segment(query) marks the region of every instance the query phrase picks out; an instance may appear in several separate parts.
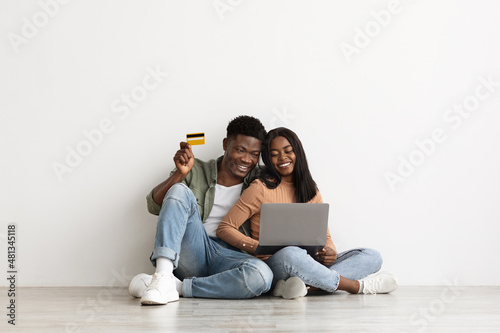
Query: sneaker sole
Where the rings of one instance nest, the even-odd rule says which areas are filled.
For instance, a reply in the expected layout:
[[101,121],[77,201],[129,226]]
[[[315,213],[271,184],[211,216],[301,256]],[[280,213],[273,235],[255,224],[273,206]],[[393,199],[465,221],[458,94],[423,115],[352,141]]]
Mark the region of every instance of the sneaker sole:
[[172,295],[172,296],[165,299],[141,299],[141,304],[144,305],[163,305],[167,304],[171,302],[174,302],[179,300],[179,296],[177,295]]

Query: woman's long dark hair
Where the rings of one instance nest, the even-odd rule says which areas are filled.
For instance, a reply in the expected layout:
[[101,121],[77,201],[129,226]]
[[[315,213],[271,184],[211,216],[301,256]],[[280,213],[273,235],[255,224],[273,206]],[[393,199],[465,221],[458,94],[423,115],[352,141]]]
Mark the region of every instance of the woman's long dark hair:
[[261,156],[264,163],[265,167],[259,177],[260,180],[265,184],[267,188],[272,189],[276,188],[281,182],[281,176],[274,166],[271,161],[271,155],[270,146],[273,139],[280,136],[286,138],[292,146],[296,159],[293,172],[295,189],[296,201],[299,203],[305,203],[311,200],[316,194],[318,190],[316,184],[311,175],[308,165],[306,156],[301,142],[296,134],[290,129],[284,127],[280,127],[269,131],[263,143],[262,152]]

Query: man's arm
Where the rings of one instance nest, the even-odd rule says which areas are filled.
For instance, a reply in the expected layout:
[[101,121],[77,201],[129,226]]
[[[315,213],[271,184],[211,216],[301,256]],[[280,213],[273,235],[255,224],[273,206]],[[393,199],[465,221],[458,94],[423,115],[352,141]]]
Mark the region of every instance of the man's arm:
[[153,199],[156,204],[161,205],[166,194],[171,187],[175,184],[183,181],[186,177],[192,168],[194,164],[194,156],[192,152],[191,145],[185,142],[180,142],[180,149],[176,153],[173,159],[176,167],[176,171],[169,177],[164,181],[158,185],[153,189]]

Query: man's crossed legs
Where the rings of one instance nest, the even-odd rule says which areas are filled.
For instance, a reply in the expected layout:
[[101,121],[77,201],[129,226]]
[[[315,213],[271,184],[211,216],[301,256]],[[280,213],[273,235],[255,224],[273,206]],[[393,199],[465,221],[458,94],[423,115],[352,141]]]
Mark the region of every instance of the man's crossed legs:
[[[269,267],[262,261],[250,255],[224,247],[217,241],[209,237],[206,232],[201,220],[195,196],[186,185],[179,183],[171,187],[164,198],[158,221],[154,249],[150,259],[155,267],[158,261],[169,260],[172,264],[167,266],[167,271],[158,272],[158,267],[147,290],[128,290],[134,296],[138,296],[142,293],[141,304],[164,304],[178,299],[178,293],[172,269],[177,277],[182,280],[182,287],[177,283],[179,290],[183,297],[220,298],[249,298],[261,295],[270,289],[273,276]],[[137,281],[132,280],[130,289],[137,285]],[[136,278],[144,279],[144,274],[139,274]],[[172,267],[169,272],[168,266]]]

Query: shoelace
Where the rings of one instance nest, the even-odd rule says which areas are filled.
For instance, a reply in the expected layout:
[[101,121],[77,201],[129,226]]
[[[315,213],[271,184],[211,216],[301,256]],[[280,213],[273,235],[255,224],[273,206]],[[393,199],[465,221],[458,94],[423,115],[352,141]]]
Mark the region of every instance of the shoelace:
[[381,281],[378,277],[377,279],[372,279],[363,281],[364,285],[364,290],[366,290],[371,294],[376,294],[378,293],[376,292],[381,290]]
[[148,289],[158,289],[158,287],[160,280],[163,276],[155,273],[153,276],[152,280],[148,287]]

